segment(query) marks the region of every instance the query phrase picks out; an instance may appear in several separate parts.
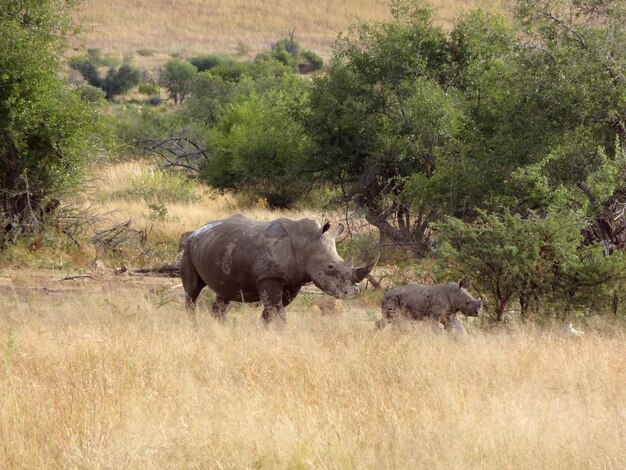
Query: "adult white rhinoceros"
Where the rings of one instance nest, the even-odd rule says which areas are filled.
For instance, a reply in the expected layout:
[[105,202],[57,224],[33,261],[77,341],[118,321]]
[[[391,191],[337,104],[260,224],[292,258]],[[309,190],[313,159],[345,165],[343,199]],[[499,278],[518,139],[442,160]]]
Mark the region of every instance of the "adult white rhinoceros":
[[271,321],[274,316],[285,321],[285,307],[297,296],[302,286],[311,282],[326,293],[338,298],[343,298],[358,291],[356,284],[363,280],[373,268],[378,260],[378,256],[365,266],[354,268],[340,257],[336,251],[335,238],[345,230],[341,223],[331,232],[329,222],[322,227],[312,219],[298,219],[280,218],[270,222],[260,222],[241,215],[235,215],[228,218],[208,223],[194,232],[182,234],[183,253],[180,266],[181,277],[186,296],[186,303],[189,314],[194,315],[196,298],[206,285],[217,294],[211,310],[214,316],[223,321],[227,307],[230,301],[249,302],[261,301],[264,306],[262,317],[265,321]]

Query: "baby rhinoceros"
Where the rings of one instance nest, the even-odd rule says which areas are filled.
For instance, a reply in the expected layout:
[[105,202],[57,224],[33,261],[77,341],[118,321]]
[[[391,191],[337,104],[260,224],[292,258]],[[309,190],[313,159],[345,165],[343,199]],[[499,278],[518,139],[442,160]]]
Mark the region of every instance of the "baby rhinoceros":
[[446,329],[452,324],[460,333],[467,334],[462,322],[457,318],[456,313],[460,311],[467,316],[478,316],[482,308],[482,301],[474,298],[467,290],[463,282],[450,282],[445,284],[429,285],[410,284],[393,288],[386,293],[381,306],[382,318],[375,323],[381,329],[388,323],[398,318],[401,313],[413,320],[431,319],[442,324]]

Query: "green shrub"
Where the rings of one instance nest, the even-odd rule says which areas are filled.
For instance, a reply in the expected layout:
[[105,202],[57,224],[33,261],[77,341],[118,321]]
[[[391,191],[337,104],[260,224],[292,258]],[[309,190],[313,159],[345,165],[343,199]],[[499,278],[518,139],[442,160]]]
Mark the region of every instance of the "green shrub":
[[144,83],[139,85],[138,90],[139,93],[150,96],[151,95],[157,95],[159,92],[159,85],[153,82],[148,82],[150,83]]
[[179,118],[168,111],[165,107],[155,108],[144,107],[140,108],[130,107],[123,112],[118,118],[116,131],[117,139],[121,145],[139,150],[143,149],[143,141],[148,138],[153,138],[164,139],[170,136],[172,130],[180,127]]
[[248,73],[249,69],[248,64],[240,62],[234,61],[235,62],[230,62],[219,64],[212,68],[211,71],[212,74],[220,77],[227,81],[234,82],[240,81],[242,77]]
[[310,50],[306,50],[302,52],[302,58],[310,65],[313,70],[318,70],[322,68],[323,64],[323,59],[319,55],[314,52]]
[[141,79],[141,72],[135,67],[129,64],[124,64],[117,70],[110,68],[103,82],[103,89],[105,90],[107,98],[111,99],[115,96],[126,93],[135,86],[139,84]]
[[598,309],[600,297],[606,306],[613,298],[613,294],[623,291],[622,273],[626,267],[626,258],[623,252],[604,257],[601,245],[582,246],[582,229],[589,223],[578,211],[550,209],[546,214],[530,212],[524,216],[510,213],[507,209],[500,214],[480,212],[475,222],[466,222],[450,217],[435,226],[441,246],[437,253],[436,271],[447,279],[465,278],[471,281],[477,289],[493,299],[494,320],[501,321],[505,311],[514,300],[519,303],[522,318],[526,318],[530,311],[550,312],[550,306],[556,306],[560,312],[567,312],[576,306]]
[[261,95],[252,92],[246,100],[232,104],[220,118],[210,132],[209,137],[210,159],[205,169],[204,176],[208,182],[216,188],[242,190],[259,198],[264,198],[270,207],[275,208],[291,207],[307,190],[307,183],[300,170],[303,159],[310,155],[310,143],[302,126],[293,115],[296,106],[303,106],[299,101],[304,86],[300,80],[296,81],[290,76],[282,80],[282,88],[278,90],[269,89]]
[[87,58],[83,57],[74,57],[70,60],[69,64],[71,68],[78,71],[83,77],[87,82],[87,83],[93,87],[97,87],[102,88],[103,84],[103,81],[96,65],[93,61]]
[[99,102],[105,99],[106,93],[100,88],[88,84],[84,84],[78,88],[80,94],[83,99],[90,102],[95,103]]
[[190,59],[189,58],[189,62],[195,66],[199,72],[210,70],[219,65],[226,64],[230,64],[236,61],[234,59],[229,57],[215,54],[209,54],[207,55],[197,56]]

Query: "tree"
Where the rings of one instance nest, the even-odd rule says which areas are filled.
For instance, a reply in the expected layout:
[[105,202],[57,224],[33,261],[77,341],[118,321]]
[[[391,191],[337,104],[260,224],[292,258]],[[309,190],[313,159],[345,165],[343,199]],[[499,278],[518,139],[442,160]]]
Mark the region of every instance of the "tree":
[[61,191],[74,186],[79,180],[82,168],[101,143],[98,133],[100,120],[91,104],[81,99],[78,92],[69,91],[60,78],[61,58],[76,30],[71,20],[74,3],[65,1],[0,0],[0,134],[0,215],[4,220],[3,229],[35,230],[47,213],[58,205],[57,198]]
[[272,80],[275,85],[261,92],[251,91],[245,100],[231,104],[210,131],[208,138],[209,157],[204,173],[207,182],[217,188],[236,190],[266,199],[270,207],[277,208],[291,207],[307,190],[307,182],[301,171],[303,161],[308,157],[310,150],[310,141],[296,116],[306,108],[305,95],[306,85],[294,75]]
[[343,202],[353,204],[363,211],[365,218],[379,230],[381,241],[407,245],[417,254],[425,254],[429,243],[428,224],[438,213],[437,206],[417,201],[406,192],[406,183],[414,174],[430,180],[435,174],[439,160],[459,159],[464,147],[458,138],[463,124],[463,97],[450,87],[450,54],[444,30],[434,25],[432,11],[417,4],[409,7],[408,2],[392,2],[393,21],[370,25],[361,22],[352,27],[349,34],[338,41],[328,73],[314,79],[311,95],[311,113],[306,116],[306,124],[314,144],[314,155],[310,162],[311,169],[323,180],[341,188]]
[[197,68],[191,63],[183,59],[175,58],[167,62],[161,74],[159,82],[162,87],[166,88],[169,92],[169,98],[174,100],[175,105],[182,103],[191,90],[197,74]]

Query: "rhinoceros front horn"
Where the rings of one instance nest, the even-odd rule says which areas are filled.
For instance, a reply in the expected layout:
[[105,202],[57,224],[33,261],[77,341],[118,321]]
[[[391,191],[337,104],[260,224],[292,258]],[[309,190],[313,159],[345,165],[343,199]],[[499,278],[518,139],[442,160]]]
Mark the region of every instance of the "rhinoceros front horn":
[[379,252],[376,256],[368,265],[356,268],[353,269],[352,280],[354,283],[358,283],[362,281],[372,270],[377,263],[381,254]]

